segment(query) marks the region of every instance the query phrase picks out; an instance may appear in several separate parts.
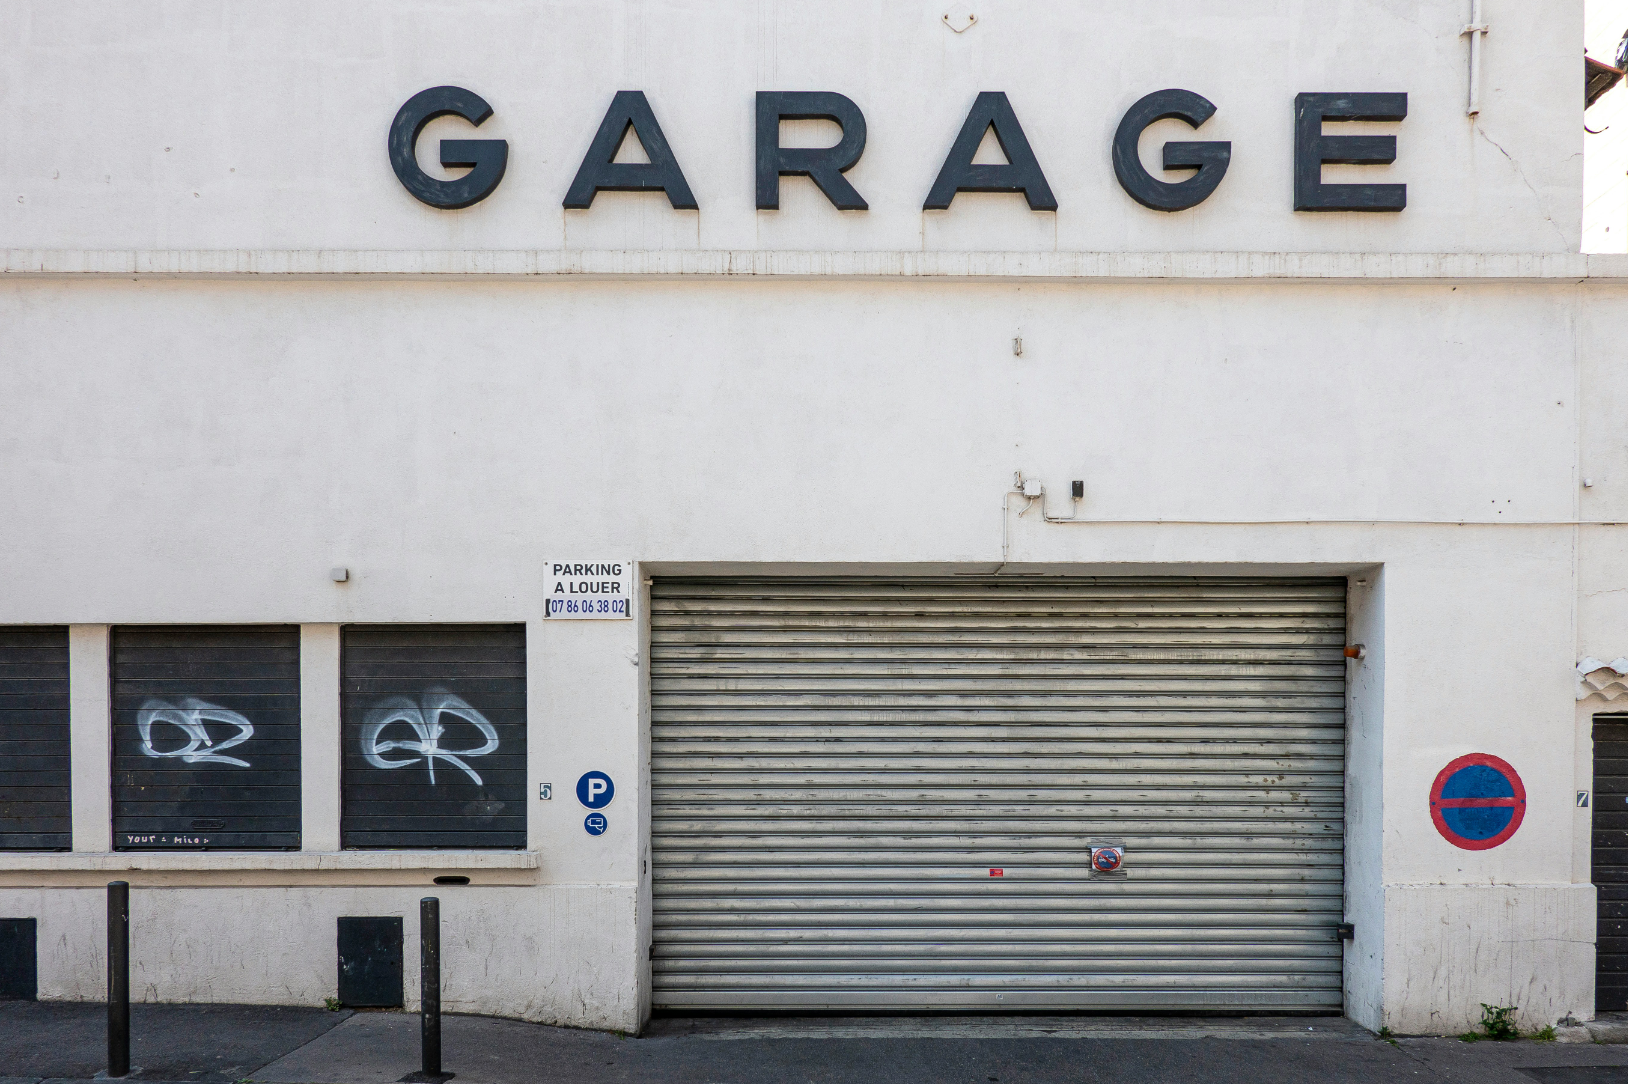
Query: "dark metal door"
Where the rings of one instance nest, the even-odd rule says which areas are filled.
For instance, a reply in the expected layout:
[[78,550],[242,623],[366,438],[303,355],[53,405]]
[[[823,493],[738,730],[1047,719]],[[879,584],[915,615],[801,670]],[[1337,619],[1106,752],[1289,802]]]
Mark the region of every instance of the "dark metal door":
[[1597,891],[1596,1012],[1628,1010],[1628,716],[1596,716],[1593,724],[1593,792],[1588,798],[1592,808],[1591,869]]
[[526,841],[526,652],[524,624],[499,625],[348,626],[342,632],[343,791],[342,840],[346,848],[524,848]]
[[112,640],[115,849],[297,849],[300,845],[301,804],[300,761],[299,635],[298,626],[141,626],[115,628]]
[[353,1008],[376,1008],[399,1007],[404,1002],[403,919],[399,916],[387,917],[338,917],[337,922],[338,964],[338,999],[343,1005]]
[[37,918],[0,918],[0,999],[37,1000]]
[[68,644],[66,627],[0,627],[0,850],[65,850],[71,848]]

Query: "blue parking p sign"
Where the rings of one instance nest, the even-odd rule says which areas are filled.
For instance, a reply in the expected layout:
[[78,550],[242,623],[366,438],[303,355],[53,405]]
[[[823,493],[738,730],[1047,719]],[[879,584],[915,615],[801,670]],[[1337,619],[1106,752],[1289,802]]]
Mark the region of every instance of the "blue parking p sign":
[[583,774],[579,779],[576,786],[576,793],[580,804],[586,808],[596,810],[605,808],[612,802],[614,795],[614,784],[608,775],[599,771],[590,771]]

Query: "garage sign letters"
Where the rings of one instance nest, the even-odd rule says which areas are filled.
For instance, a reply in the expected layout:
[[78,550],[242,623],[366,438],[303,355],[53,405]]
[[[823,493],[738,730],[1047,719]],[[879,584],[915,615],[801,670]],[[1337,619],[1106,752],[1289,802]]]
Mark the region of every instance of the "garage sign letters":
[[[777,210],[781,176],[807,176],[839,211],[868,211],[868,201],[844,176],[864,153],[868,127],[856,102],[834,91],[759,91],[756,96],[755,194],[757,210]],[[1322,164],[1381,165],[1396,160],[1395,135],[1324,135],[1324,123],[1341,121],[1400,122],[1408,115],[1407,93],[1300,93],[1294,98],[1293,209],[1297,211],[1400,211],[1407,205],[1405,184],[1322,183]],[[500,139],[441,140],[437,156],[442,166],[469,170],[451,181],[432,178],[417,164],[416,147],[424,126],[439,116],[456,116],[479,128],[494,112],[482,97],[462,87],[442,86],[422,90],[403,103],[389,129],[386,151],[397,178],[414,197],[436,209],[464,209],[490,196],[502,180],[509,161],[509,143]],[[1175,213],[1203,203],[1222,183],[1233,153],[1230,140],[1166,142],[1161,150],[1164,171],[1194,171],[1184,180],[1172,183],[1155,177],[1140,163],[1139,140],[1146,129],[1161,119],[1177,119],[1198,130],[1217,112],[1217,104],[1190,90],[1164,89],[1143,96],[1124,113],[1111,145],[1112,169],[1129,197],[1150,210]],[[1011,193],[1023,196],[1031,211],[1057,211],[1058,203],[1007,94],[987,90],[976,95],[924,201],[923,210],[947,210],[959,192]],[[567,209],[589,210],[600,190],[661,192],[675,210],[700,207],[653,107],[641,90],[616,92],[561,203]],[[826,148],[785,148],[779,145],[781,120],[818,119],[833,122],[842,133],[838,143]],[[992,131],[1007,160],[1004,164],[973,163],[978,145]],[[615,162],[616,153],[631,130],[648,156],[645,163]]]

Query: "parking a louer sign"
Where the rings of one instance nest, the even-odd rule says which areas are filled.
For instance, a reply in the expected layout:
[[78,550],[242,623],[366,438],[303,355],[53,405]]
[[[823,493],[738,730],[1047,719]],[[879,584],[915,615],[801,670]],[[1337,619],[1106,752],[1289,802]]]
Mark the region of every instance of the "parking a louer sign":
[[609,561],[550,561],[545,566],[545,616],[551,619],[623,619],[631,617],[632,562],[623,560]]

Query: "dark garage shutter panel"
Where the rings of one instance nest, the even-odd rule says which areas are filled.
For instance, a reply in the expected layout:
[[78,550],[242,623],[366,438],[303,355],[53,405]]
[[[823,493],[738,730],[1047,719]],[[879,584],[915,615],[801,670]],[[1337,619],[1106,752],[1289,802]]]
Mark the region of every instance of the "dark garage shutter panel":
[[68,644],[66,627],[0,627],[0,850],[65,849],[71,848]]
[[1596,1012],[1618,1012],[1628,1009],[1628,799],[1628,716],[1599,716],[1593,720],[1592,881],[1597,890],[1596,990]]
[[299,633],[297,626],[146,626],[114,628],[112,642],[114,765],[114,845],[116,849],[296,849],[300,846]]
[[525,626],[502,625],[348,626],[342,632],[343,790],[342,839],[347,848],[523,848],[525,844],[526,730]]

